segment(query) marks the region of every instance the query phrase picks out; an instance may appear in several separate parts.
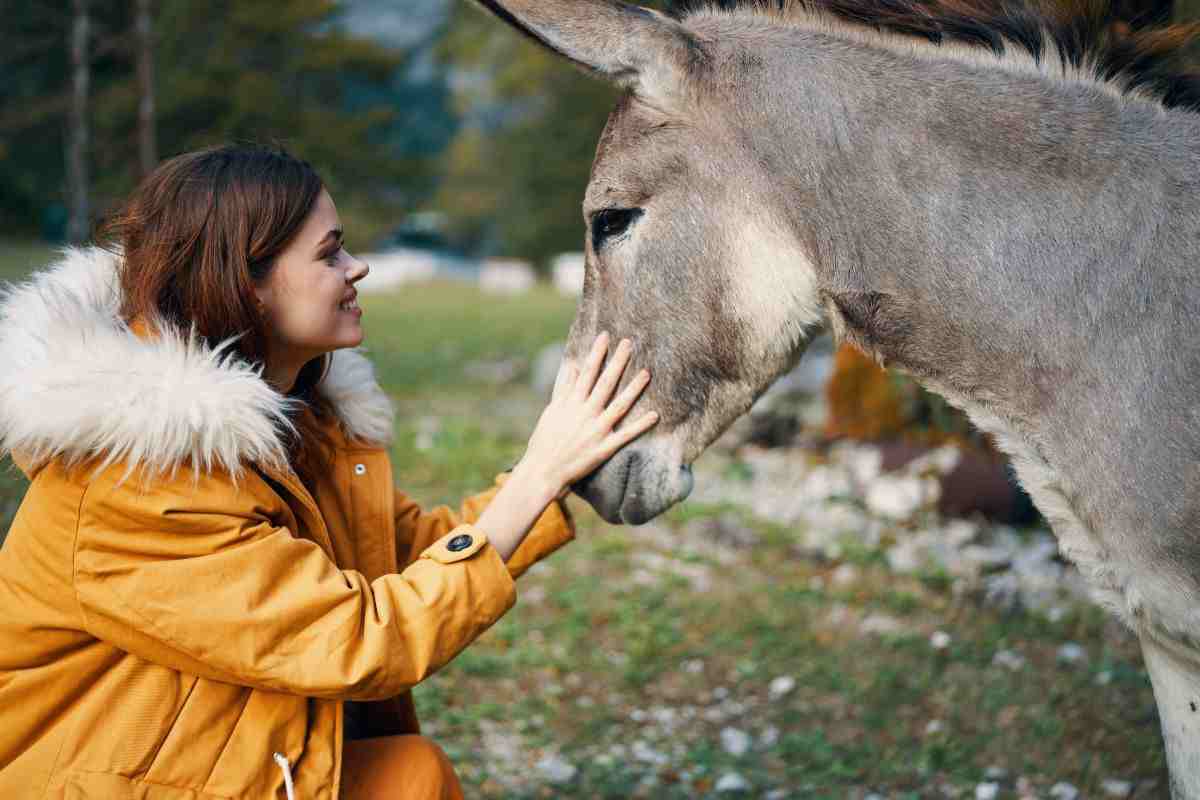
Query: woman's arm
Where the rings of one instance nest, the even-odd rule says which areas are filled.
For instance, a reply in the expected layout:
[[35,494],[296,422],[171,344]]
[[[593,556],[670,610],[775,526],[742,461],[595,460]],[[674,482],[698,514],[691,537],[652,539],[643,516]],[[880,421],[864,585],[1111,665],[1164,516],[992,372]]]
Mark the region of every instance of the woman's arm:
[[506,612],[515,600],[515,587],[508,568],[482,532],[466,524],[427,547],[405,570],[370,581],[356,571],[339,569],[319,546],[274,523],[280,500],[253,472],[235,485],[227,475],[188,476],[141,485],[137,480],[121,484],[122,465],[114,465],[92,479],[81,501],[75,535],[73,583],[84,629],[98,638],[146,660],[206,678],[280,692],[336,699],[370,700],[391,697],[410,688],[451,659]]

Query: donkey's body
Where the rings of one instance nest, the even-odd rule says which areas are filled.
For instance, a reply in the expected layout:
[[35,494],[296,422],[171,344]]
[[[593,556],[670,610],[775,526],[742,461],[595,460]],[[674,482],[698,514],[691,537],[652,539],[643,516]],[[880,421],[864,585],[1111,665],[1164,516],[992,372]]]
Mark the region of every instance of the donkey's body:
[[[691,489],[686,466],[802,352],[808,331],[823,314],[840,336],[913,375],[963,408],[1011,454],[1019,476],[1100,599],[1139,633],[1155,687],[1176,797],[1200,800],[1200,335],[1194,330],[1200,299],[1200,115],[1176,110],[1070,67],[1061,60],[928,45],[835,21],[798,7],[788,13],[698,12],[676,22],[631,12],[626,22],[637,42],[623,69],[638,76],[602,139],[585,205],[593,230],[585,295],[572,338],[576,346],[600,328],[637,337],[647,346],[637,357],[657,376],[647,401],[663,413],[662,429],[609,463],[584,490],[605,517],[637,522],[658,513]],[[590,53],[579,38],[581,8],[620,9],[568,0],[536,5],[512,0],[519,26],[576,60],[621,79],[619,57]],[[623,227],[603,215],[613,208],[637,210]]]

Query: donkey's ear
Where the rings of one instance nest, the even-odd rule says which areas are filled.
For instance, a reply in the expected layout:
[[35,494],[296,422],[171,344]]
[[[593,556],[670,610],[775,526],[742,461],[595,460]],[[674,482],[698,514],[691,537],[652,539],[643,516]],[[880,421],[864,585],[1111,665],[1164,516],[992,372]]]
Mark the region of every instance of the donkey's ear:
[[689,65],[701,55],[700,44],[681,24],[655,11],[615,0],[475,0],[479,4],[545,47],[591,72],[628,87],[645,96],[669,96],[682,81]]

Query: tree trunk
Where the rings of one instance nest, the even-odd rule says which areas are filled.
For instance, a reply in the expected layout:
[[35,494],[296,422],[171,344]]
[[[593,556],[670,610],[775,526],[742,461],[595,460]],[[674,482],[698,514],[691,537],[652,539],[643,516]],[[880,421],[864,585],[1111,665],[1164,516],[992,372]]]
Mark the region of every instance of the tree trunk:
[[137,78],[139,95],[138,120],[139,165],[141,178],[147,176],[155,167],[158,162],[155,120],[154,61],[154,44],[151,5],[151,0],[136,0],[136,20]]
[[68,127],[66,165],[70,211],[67,235],[70,242],[80,242],[87,238],[89,232],[88,123],[88,102],[90,75],[89,38],[89,16],[87,0],[72,0],[73,15],[70,52],[72,71],[72,95]]

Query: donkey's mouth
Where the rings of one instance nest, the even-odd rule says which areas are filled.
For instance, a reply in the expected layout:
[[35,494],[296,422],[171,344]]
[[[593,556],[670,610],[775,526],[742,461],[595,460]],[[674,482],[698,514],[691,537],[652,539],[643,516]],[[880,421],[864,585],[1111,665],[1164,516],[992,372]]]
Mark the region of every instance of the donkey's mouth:
[[592,505],[598,514],[609,523],[639,525],[651,520],[688,496],[692,490],[693,480],[691,469],[686,465],[662,465],[632,445],[616,455],[596,471],[573,486],[574,491]]

